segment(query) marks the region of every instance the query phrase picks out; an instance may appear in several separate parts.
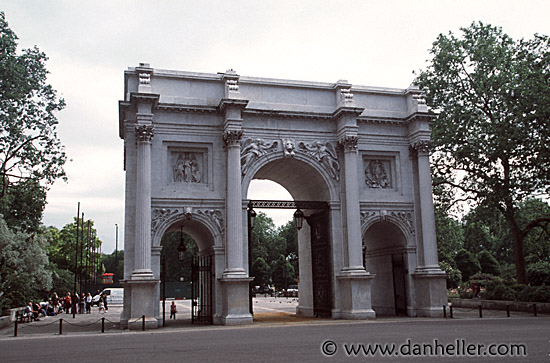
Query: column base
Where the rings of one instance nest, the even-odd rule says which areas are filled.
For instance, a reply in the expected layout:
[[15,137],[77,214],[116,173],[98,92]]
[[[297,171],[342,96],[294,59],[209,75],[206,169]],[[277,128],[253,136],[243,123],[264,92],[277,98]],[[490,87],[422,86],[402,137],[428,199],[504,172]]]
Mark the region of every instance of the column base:
[[229,274],[224,273],[223,277],[219,280],[222,284],[223,301],[222,314],[220,318],[220,323],[223,325],[245,325],[253,323],[253,319],[249,309],[249,284],[254,279],[246,275],[229,273]]
[[371,289],[370,284],[375,275],[367,272],[362,268],[344,268],[337,277],[340,283],[341,288],[342,308],[340,314],[340,319],[353,320],[359,320],[372,319],[376,318],[376,312],[372,309],[371,296]]
[[141,330],[143,323],[143,316],[145,316],[145,329],[155,329],[159,327],[158,318],[159,314],[158,309],[155,309],[155,294],[157,286],[160,281],[156,279],[137,279],[125,280],[123,285],[125,289],[125,298],[123,315],[121,317],[121,326],[134,330]]
[[446,285],[446,273],[437,268],[418,268],[412,275],[415,284],[416,300],[416,316],[425,317],[443,317],[443,306],[448,304]]

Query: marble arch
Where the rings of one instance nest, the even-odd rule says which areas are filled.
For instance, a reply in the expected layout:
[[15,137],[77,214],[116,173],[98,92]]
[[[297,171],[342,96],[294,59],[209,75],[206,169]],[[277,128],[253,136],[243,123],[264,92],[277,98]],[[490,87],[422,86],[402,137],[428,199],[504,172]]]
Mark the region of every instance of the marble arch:
[[[429,159],[430,132],[429,125],[432,118],[418,88],[395,89],[359,86],[341,80],[332,83],[271,79],[240,76],[233,70],[213,74],[157,69],[143,63],[124,72],[124,97],[119,103],[119,135],[124,141],[124,169],[126,174],[124,242],[125,246],[124,277],[125,297],[121,323],[125,327],[141,329],[141,322],[134,324],[137,318],[145,315],[147,328],[158,327],[161,320],[158,305],[159,288],[160,240],[166,230],[181,223],[202,239],[202,253],[213,256],[215,261],[214,308],[214,324],[251,324],[253,320],[248,308],[248,285],[251,280],[247,265],[246,191],[252,178],[273,180],[286,187],[296,199],[325,200],[331,210],[322,216],[331,230],[326,234],[330,247],[330,316],[343,319],[368,319],[377,316],[372,306],[371,285],[377,278],[362,261],[363,237],[378,219],[389,221],[406,237],[408,253],[408,315],[440,316],[446,299],[445,275],[438,267]],[[301,229],[298,239],[320,237],[319,230]],[[303,297],[298,313],[307,315],[312,311]]]

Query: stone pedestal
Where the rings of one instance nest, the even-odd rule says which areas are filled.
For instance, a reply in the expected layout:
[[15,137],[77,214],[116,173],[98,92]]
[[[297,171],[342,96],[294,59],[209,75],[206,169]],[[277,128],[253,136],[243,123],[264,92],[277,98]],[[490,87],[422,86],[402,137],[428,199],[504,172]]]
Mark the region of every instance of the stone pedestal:
[[446,285],[446,274],[440,270],[425,270],[419,269],[414,273],[412,275],[414,282],[416,294],[416,315],[424,317],[443,317],[443,306],[448,304]]
[[147,280],[126,280],[123,285],[125,289],[125,295],[128,294],[130,299],[131,309],[128,315],[121,319],[121,323],[129,329],[132,330],[141,330],[143,326],[143,316],[145,316],[145,329],[155,329],[159,327],[159,322],[157,318],[154,317],[158,315],[158,311],[154,311],[157,307],[155,303],[150,297],[155,295],[156,290],[159,280],[153,279]]
[[342,319],[354,320],[369,319],[373,319],[377,316],[375,312],[372,308],[371,299],[371,291],[370,284],[375,275],[364,272],[360,273],[355,272],[353,273],[343,271],[337,278],[340,284],[341,300],[342,309],[340,315]]
[[221,324],[226,325],[238,325],[253,324],[253,318],[249,310],[249,283],[254,279],[247,277],[227,277],[221,279],[223,295],[223,302]]

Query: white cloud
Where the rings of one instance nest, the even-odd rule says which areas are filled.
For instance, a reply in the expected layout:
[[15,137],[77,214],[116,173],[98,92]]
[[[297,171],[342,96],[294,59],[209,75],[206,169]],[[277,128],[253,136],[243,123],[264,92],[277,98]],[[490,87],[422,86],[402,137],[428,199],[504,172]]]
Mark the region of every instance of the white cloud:
[[[243,1],[163,1],[154,3],[148,0],[109,1],[30,0],[5,2],[2,6],[10,26],[20,38],[20,48],[36,45],[50,57],[47,67],[51,71],[50,82],[66,98],[67,108],[59,114],[59,134],[73,162],[66,166],[70,184],[56,183],[50,191],[44,221],[62,227],[76,216],[76,205],[79,200],[87,217],[93,218],[105,243],[104,252],[114,250],[114,223],[122,225],[124,208],[123,194],[124,182],[122,141],[118,137],[118,100],[123,97],[123,70],[142,62],[149,62],[153,67],[215,73],[234,67],[241,75],[330,82],[345,78],[353,84],[406,88],[413,79],[412,71],[421,68],[429,57],[428,50],[439,33],[457,32],[459,28],[478,20],[500,26],[513,38],[530,37],[535,33],[550,34],[550,3],[546,1],[419,1],[323,1],[313,0]],[[258,193],[257,199],[271,199],[273,191],[270,186],[267,196]],[[291,217],[275,217],[283,223]]]

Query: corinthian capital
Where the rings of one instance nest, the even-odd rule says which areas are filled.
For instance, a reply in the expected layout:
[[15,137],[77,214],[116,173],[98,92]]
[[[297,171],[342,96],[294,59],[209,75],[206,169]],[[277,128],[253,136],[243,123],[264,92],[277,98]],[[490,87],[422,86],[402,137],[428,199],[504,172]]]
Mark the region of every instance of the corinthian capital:
[[135,130],[136,134],[136,139],[139,141],[145,142],[149,142],[152,140],[154,131],[154,127],[151,125],[139,125],[141,126],[136,126]]
[[358,140],[359,140],[358,136],[344,136],[339,140],[339,144],[341,148],[342,147],[344,151],[355,151],[357,148]]
[[226,145],[231,146],[239,144],[243,134],[242,130],[226,130],[223,135],[223,139],[226,144]]
[[421,140],[413,143],[409,146],[410,149],[413,154],[422,155],[428,155],[431,143],[431,141],[429,140]]

